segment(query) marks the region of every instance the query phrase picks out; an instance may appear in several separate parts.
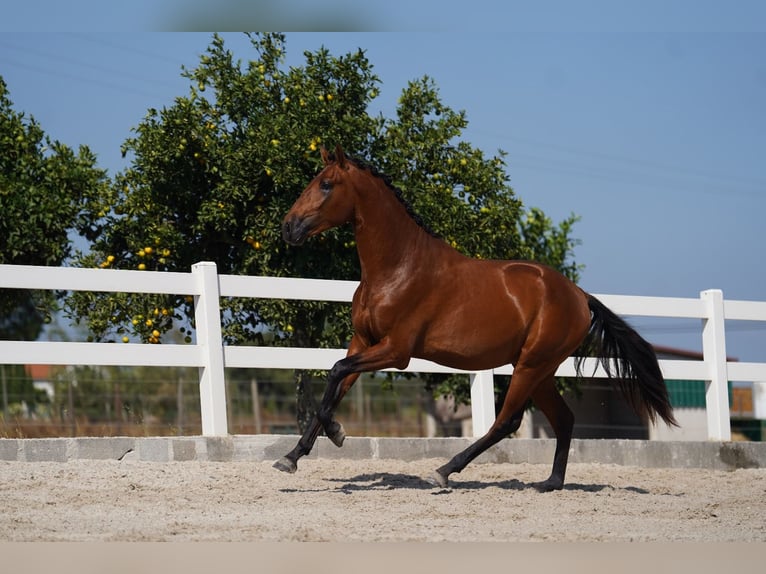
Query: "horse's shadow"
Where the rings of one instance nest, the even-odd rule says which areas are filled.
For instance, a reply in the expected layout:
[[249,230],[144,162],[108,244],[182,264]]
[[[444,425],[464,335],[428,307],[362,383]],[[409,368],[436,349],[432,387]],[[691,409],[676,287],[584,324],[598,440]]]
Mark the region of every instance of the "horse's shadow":
[[[362,474],[349,478],[330,478],[325,480],[332,483],[337,483],[336,491],[348,494],[361,491],[409,489],[428,491],[435,495],[456,491],[482,490],[492,488],[497,488],[509,491],[537,490],[535,482],[524,482],[517,479],[513,479],[498,481],[469,481],[451,480],[447,489],[435,486],[422,477],[408,474],[383,472]],[[609,490],[630,492],[636,494],[649,494],[649,491],[635,487],[616,487],[604,484],[565,483],[563,491],[584,492],[596,493]]]

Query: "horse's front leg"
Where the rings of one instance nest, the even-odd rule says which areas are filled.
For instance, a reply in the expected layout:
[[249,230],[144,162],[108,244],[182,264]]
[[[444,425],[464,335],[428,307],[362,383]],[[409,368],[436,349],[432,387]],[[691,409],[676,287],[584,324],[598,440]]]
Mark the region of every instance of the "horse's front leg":
[[393,345],[391,338],[384,338],[381,342],[370,347],[349,355],[335,364],[328,375],[328,384],[317,414],[319,420],[327,436],[340,448],[346,436],[342,426],[333,417],[334,413],[344,396],[362,372],[370,372],[392,367],[399,368],[405,368],[409,362],[410,357],[408,352],[402,346]]
[[[308,426],[292,451],[274,463],[273,467],[285,472],[294,473],[297,469],[297,463],[298,459],[310,453],[320,432],[324,428],[327,435],[337,446],[341,446],[345,437],[345,432],[341,424],[333,419],[331,409],[328,423],[326,414],[321,420],[319,414],[324,410],[321,406],[318,413],[313,416]],[[337,404],[354,383],[360,374],[355,373],[346,377],[340,386],[341,391],[338,395]],[[326,397],[330,388],[330,379],[328,379],[328,390],[325,394]]]
[[[330,371],[324,396],[316,415],[293,450],[274,464],[275,468],[289,472],[295,472],[299,458],[309,453],[319,433],[323,429],[336,446],[341,446],[345,438],[345,432],[340,424],[334,420],[333,415],[341,400],[362,372],[376,371],[387,368],[405,368],[409,361],[409,353],[398,351],[389,338],[385,338],[379,343],[366,349],[360,339],[352,340],[347,357],[337,362]],[[352,351],[361,347],[359,352]]]
[[294,473],[297,469],[297,463],[298,459],[310,453],[321,429],[321,426],[316,415],[313,415],[311,421],[296,445],[289,453],[278,460],[273,465],[273,467],[283,472]]
[[349,372],[340,365],[348,359],[343,359],[335,364],[328,375],[328,382],[324,396],[317,412],[317,418],[327,436],[337,447],[341,447],[346,436],[343,426],[335,420],[334,413],[342,399],[361,374],[360,372]]
[[[311,451],[319,434],[325,426],[331,427],[332,436],[342,444],[345,434],[340,423],[335,423],[339,428],[333,432],[332,414],[330,414],[331,421],[327,426],[322,423],[317,413],[313,417],[295,447],[286,455],[274,463],[273,467],[285,472],[294,473],[297,469],[297,461],[302,457],[308,455]],[[338,398],[331,411],[332,413],[342,397],[352,386],[359,375],[354,373],[345,379],[340,386],[341,392],[334,392]],[[347,357],[357,353],[367,347],[361,337],[354,335],[349,345]],[[332,385],[332,376],[328,376],[328,385],[325,394],[326,398]],[[324,405],[325,399],[323,399],[321,410],[325,410]]]

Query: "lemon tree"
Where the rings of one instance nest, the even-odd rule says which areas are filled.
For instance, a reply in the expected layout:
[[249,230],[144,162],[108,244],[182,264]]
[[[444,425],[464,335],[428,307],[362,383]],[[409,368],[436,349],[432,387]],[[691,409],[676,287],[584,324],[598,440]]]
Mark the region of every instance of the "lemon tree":
[[[81,146],[77,152],[57,141],[51,141],[34,118],[14,109],[5,80],[0,76],[0,264],[14,264],[59,266],[71,255],[70,233],[77,233],[92,241],[100,231],[98,222],[104,197],[108,195],[107,179],[104,171],[97,167],[95,157],[86,146]],[[0,338],[35,340],[44,322],[49,318],[55,303],[50,292],[0,289]]]
[[[426,76],[403,87],[394,118],[370,113],[370,106],[383,88],[363,50],[337,56],[322,48],[304,54],[304,65],[289,67],[284,64],[286,38],[278,34],[251,35],[251,51],[240,61],[216,35],[196,67],[181,72],[189,80],[189,91],[161,110],[151,108],[122,147],[131,167],[116,175],[99,219],[104,232],[94,239],[91,252],[78,258],[79,265],[108,268],[188,271],[196,261],[213,260],[221,273],[342,279],[358,279],[359,271],[353,235],[348,227],[331,230],[297,249],[281,241],[280,221],[300,192],[321,167],[319,146],[341,144],[348,154],[370,162],[391,178],[425,221],[455,247],[474,257],[533,258],[555,265],[576,278],[578,268],[572,259],[571,219],[556,226],[539,211],[526,210],[510,186],[503,152],[490,156],[462,139],[467,114],[444,105],[434,82]],[[226,342],[335,347],[345,345],[351,334],[349,306],[329,303],[231,299],[222,301]],[[171,331],[187,339],[193,333],[191,301],[182,294],[170,297],[78,293],[68,301],[71,316],[87,321],[95,339],[162,343]]]

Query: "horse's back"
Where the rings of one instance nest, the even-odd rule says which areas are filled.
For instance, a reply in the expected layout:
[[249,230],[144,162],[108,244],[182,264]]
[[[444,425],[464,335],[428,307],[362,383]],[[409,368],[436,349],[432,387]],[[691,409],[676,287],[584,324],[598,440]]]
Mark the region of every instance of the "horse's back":
[[443,287],[436,296],[451,301],[453,310],[457,307],[464,307],[470,315],[493,318],[497,320],[504,319],[523,329],[543,315],[569,315],[589,322],[590,316],[586,294],[572,281],[554,268],[540,263],[521,260],[479,260],[460,256],[460,260],[452,262],[439,284]]
[[[415,349],[415,355],[454,367],[467,369],[490,368],[516,361],[523,348],[531,342],[539,341],[542,346],[550,345],[556,349],[578,345],[587,329],[590,319],[585,294],[571,281],[550,267],[526,261],[503,261],[465,259],[454,261],[450,273],[450,279],[439,282],[440,289],[434,287],[418,308],[420,324],[428,326],[422,339],[422,345]],[[549,342],[540,337],[552,337]]]

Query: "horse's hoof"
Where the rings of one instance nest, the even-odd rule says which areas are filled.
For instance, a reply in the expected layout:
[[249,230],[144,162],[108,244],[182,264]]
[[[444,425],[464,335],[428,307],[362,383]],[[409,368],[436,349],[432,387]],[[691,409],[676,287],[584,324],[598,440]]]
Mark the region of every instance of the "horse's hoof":
[[448,478],[440,473],[439,471],[435,471],[427,477],[425,477],[425,481],[435,487],[444,488],[448,488]]
[[297,468],[297,463],[291,460],[286,457],[283,457],[277,461],[273,464],[273,468],[277,469],[283,472],[289,473],[291,474],[296,472]]
[[340,423],[336,423],[337,427],[333,433],[328,436],[335,446],[340,447],[342,446],[346,437],[345,431],[343,427]]
[[563,482],[559,480],[550,478],[545,481],[537,483],[535,483],[531,486],[541,493],[554,491],[563,489]]

